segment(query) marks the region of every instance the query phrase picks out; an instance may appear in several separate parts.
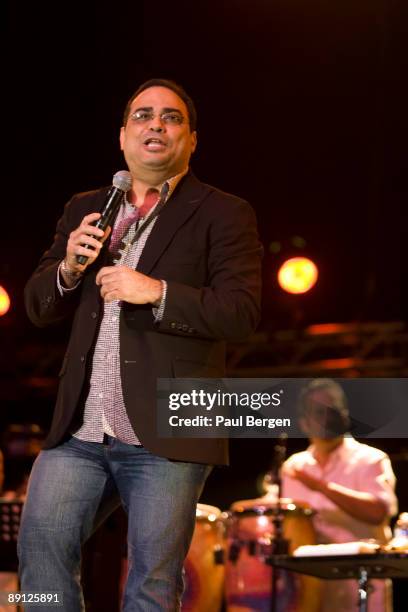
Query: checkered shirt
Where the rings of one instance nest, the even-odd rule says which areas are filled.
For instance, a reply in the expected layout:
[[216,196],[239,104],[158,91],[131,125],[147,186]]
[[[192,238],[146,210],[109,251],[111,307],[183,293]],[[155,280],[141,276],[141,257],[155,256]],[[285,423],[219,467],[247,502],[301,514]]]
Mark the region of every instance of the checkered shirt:
[[[116,437],[124,443],[135,445],[141,445],[131,425],[127,414],[123,396],[120,372],[120,342],[119,325],[122,302],[117,300],[103,303],[103,315],[93,356],[90,389],[85,404],[83,416],[83,423],[77,431],[70,433],[83,441],[102,442],[105,434]],[[126,217],[134,216],[134,207],[125,200],[118,213],[113,229],[113,235],[118,227],[125,227],[125,232],[118,250],[112,253],[114,265],[121,265],[135,269],[138,263],[146,242],[155,224],[157,217],[149,224],[141,235],[130,247],[126,249],[126,244],[131,243],[137,230],[137,223],[133,223],[126,229]],[[158,308],[153,308],[153,315],[158,321],[162,318],[164,310],[167,285],[163,282],[163,293],[161,302]],[[166,202],[179,181],[185,174],[187,170],[167,181],[169,187]],[[57,284],[60,292],[74,290],[78,285],[71,289],[66,289],[62,286],[60,277],[58,272]],[[141,222],[145,222],[150,214],[154,211],[155,205],[146,216]]]

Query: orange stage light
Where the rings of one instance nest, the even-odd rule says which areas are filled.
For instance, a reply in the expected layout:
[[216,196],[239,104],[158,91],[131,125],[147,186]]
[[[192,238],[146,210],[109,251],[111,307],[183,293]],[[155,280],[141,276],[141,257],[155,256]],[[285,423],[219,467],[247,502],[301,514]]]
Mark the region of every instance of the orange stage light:
[[6,290],[1,286],[0,287],[0,316],[5,315],[8,311],[10,307],[10,299]]
[[300,294],[305,293],[311,289],[316,283],[318,276],[318,271],[317,267],[312,260],[304,257],[294,257],[284,262],[280,268],[278,274],[278,282],[282,289],[293,294]]

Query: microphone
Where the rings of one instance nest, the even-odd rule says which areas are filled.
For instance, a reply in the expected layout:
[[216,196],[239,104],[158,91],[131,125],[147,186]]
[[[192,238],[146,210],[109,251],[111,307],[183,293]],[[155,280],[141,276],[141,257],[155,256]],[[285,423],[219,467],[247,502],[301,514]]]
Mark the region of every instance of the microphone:
[[263,483],[264,489],[269,491],[272,490],[272,485],[278,485],[279,489],[281,486],[281,468],[286,458],[288,434],[282,433],[278,436],[278,440],[274,447],[274,453],[271,468],[265,475]]
[[272,468],[275,472],[276,476],[276,481],[280,481],[280,474],[281,468],[286,458],[287,450],[287,445],[288,435],[285,433],[281,433],[278,438],[278,440],[274,447],[274,454],[275,454]]
[[[104,204],[101,210],[101,217],[91,224],[94,226],[105,231],[112,221],[117,212],[125,193],[130,190],[132,183],[130,172],[123,170],[117,172],[113,177],[112,185],[107,193]],[[76,258],[78,263],[82,265],[86,264],[89,258],[84,255],[77,255]],[[86,244],[85,244],[85,248],[93,248]]]

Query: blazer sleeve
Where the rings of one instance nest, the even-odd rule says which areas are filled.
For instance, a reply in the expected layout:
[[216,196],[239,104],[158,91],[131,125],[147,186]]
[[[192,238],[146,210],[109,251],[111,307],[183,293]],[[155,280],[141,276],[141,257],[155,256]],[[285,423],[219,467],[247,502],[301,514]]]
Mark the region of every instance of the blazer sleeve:
[[231,341],[243,340],[256,329],[260,316],[261,286],[261,264],[263,249],[258,237],[255,214],[251,206],[245,201],[233,198],[233,206],[230,201],[213,216],[209,230],[208,267],[208,282],[204,287],[198,288],[172,281],[167,282],[166,303],[162,320],[158,324],[158,331],[180,335]]
[[76,201],[75,195],[66,205],[62,216],[57,223],[56,232],[52,245],[41,257],[39,264],[27,283],[24,292],[25,305],[28,316],[35,325],[42,327],[58,323],[71,316],[78,303],[81,290],[80,287],[61,296],[57,286],[57,271],[61,260],[65,257],[68,238],[71,231],[79,225],[78,216],[74,212]]

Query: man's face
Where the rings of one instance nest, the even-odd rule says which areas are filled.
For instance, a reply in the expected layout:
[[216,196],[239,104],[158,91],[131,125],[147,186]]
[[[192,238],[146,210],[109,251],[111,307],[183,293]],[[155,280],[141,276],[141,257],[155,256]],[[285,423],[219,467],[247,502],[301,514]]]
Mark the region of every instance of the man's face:
[[334,406],[336,406],[336,397],[327,389],[313,390],[306,396],[305,401],[306,414],[300,420],[301,428],[308,437],[323,439],[332,439],[344,434],[343,428],[343,421],[338,411]]
[[[159,182],[179,173],[188,166],[189,160],[196,147],[196,132],[190,132],[187,107],[178,95],[171,90],[164,87],[152,87],[143,91],[133,100],[126,125],[121,128],[120,137],[120,144],[129,168],[134,178],[142,180],[151,180],[155,178]],[[160,117],[164,113],[174,113],[182,118],[182,123],[167,122]],[[137,111],[143,120],[135,119]],[[155,115],[148,120],[143,119],[151,114]]]

